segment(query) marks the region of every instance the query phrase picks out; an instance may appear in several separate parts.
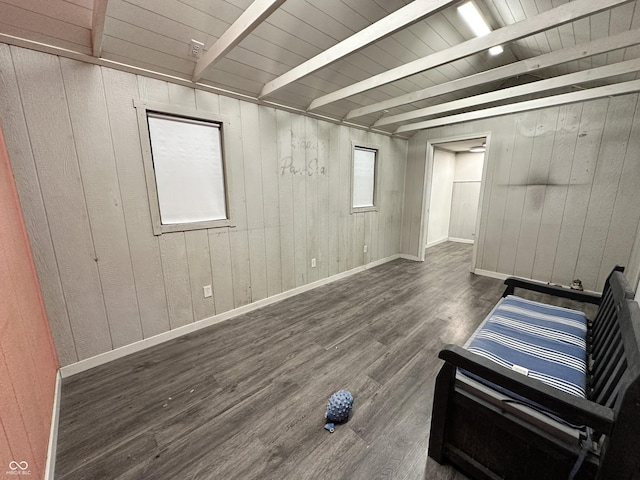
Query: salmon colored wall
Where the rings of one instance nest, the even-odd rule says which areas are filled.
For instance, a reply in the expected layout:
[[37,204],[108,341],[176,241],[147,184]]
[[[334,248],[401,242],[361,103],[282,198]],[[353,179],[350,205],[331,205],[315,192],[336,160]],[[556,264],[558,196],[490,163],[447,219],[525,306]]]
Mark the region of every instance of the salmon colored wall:
[[[3,136],[0,128],[0,478],[19,478],[42,479],[44,475],[58,364],[36,274]],[[12,476],[6,473],[20,470],[13,461],[24,466],[27,461],[30,476]]]

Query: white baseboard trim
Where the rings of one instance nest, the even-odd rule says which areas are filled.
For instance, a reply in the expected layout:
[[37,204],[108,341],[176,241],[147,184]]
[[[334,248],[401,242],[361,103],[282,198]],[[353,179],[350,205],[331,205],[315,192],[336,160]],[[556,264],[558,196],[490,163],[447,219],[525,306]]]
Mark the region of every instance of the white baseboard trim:
[[440,239],[426,244],[425,248],[427,249],[441,244],[449,241],[453,242],[469,244],[473,244],[474,240],[452,237],[447,237]]
[[400,258],[409,258],[413,260],[418,260],[418,258],[396,254],[389,257],[375,261],[293,289],[237,308],[154,336],[80,361],[60,368],[61,377],[66,378],[98,366],[171,340],[193,332],[227,320],[308,291],[366,270]]
[[463,238],[449,237],[448,240],[449,241],[460,243],[469,244],[473,244],[474,242],[474,240],[466,239]]
[[61,373],[59,370],[56,375],[56,379],[52,412],[50,431],[44,478],[46,480],[54,480],[55,466],[56,457],[59,419],[60,406],[61,386]]
[[473,273],[483,276],[503,280],[511,276],[513,276],[507,274],[479,269],[475,269]]
[[443,243],[447,242],[449,239],[446,237],[444,238],[427,243],[425,248],[430,248]]
[[399,258],[415,261],[422,261],[416,256],[406,254],[399,254]]

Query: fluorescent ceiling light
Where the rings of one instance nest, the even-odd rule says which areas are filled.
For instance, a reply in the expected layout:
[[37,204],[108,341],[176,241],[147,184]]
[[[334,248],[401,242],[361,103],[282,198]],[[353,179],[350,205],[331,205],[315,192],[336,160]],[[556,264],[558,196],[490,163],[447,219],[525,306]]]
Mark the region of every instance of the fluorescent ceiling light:
[[486,151],[486,147],[484,146],[473,146],[475,147],[471,147],[469,150],[470,153],[482,153]]
[[475,5],[471,2],[468,2],[458,7],[458,10],[476,36],[483,36],[489,34],[491,31],[487,24],[481,16]]
[[[456,8],[476,36],[480,37],[489,34],[491,30],[483,18],[473,2],[470,1]],[[503,52],[502,46],[498,45],[488,50],[491,55],[496,55]]]

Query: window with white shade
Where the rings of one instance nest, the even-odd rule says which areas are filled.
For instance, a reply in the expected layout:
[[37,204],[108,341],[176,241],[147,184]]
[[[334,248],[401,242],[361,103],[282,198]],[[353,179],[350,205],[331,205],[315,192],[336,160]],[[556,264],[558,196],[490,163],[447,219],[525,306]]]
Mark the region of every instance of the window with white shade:
[[353,152],[352,177],[352,213],[367,211],[371,211],[376,209],[376,185],[378,164],[378,154],[379,152],[377,148],[354,145]]
[[164,233],[230,225],[227,198],[224,163],[223,120],[202,117],[201,112],[191,112],[187,117],[181,109],[179,114],[170,107],[156,110],[149,105],[142,105],[138,112],[142,141],[148,140],[147,149],[143,148],[148,190],[154,229],[156,235]]

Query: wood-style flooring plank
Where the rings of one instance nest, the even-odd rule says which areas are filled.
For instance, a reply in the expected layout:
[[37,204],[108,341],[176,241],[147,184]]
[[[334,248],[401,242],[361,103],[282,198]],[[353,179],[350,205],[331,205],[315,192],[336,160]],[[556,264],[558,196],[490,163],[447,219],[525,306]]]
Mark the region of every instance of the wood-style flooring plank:
[[[424,264],[400,259],[383,265],[68,378],[63,383],[56,472],[57,480],[98,479],[122,480],[161,479],[425,479],[465,479],[461,473],[426,459],[435,376],[441,364],[436,355],[445,343],[463,343],[497,301],[502,290],[500,281],[470,274],[471,246],[446,242],[428,250]],[[323,430],[325,405],[332,392],[344,388],[350,390],[356,399],[351,420],[331,434]]]

